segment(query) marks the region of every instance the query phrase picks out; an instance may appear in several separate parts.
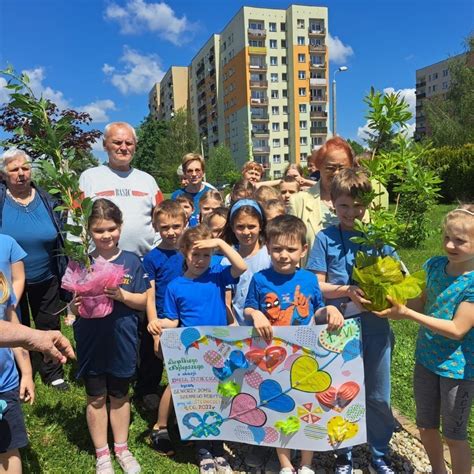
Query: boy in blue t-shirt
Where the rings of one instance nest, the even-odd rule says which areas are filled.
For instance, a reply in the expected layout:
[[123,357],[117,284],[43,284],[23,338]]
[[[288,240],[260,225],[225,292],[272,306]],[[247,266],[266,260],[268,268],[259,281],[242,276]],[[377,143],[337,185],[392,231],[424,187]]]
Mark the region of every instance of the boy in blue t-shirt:
[[[306,226],[299,218],[289,215],[276,216],[269,222],[266,229],[267,239],[267,245],[271,260],[271,267],[254,274],[250,284],[245,305],[244,316],[252,320],[253,324],[260,336],[267,340],[272,340],[272,326],[308,325],[315,319],[321,322],[328,322],[328,330],[334,330],[343,326],[344,318],[335,306],[324,306],[321,292],[316,276],[310,272],[298,267],[301,258],[305,256],[308,247],[306,241]],[[281,467],[280,473],[290,473],[295,472],[290,458],[290,450],[285,448],[277,448],[277,453]],[[315,473],[311,468],[313,451],[301,451],[301,472],[308,474]]]
[[[330,194],[340,225],[327,227],[318,233],[306,267],[317,274],[324,298],[340,308],[346,317],[361,316],[361,322],[365,379],[368,441],[372,454],[372,461],[369,469],[373,473],[387,474],[394,473],[387,458],[390,440],[393,433],[394,423],[390,403],[390,367],[393,338],[389,323],[386,319],[379,318],[374,314],[363,309],[362,304],[370,303],[365,297],[362,289],[353,284],[351,276],[357,252],[363,249],[366,254],[371,251],[351,241],[350,238],[361,234],[354,230],[355,219],[362,219],[367,210],[367,206],[361,198],[373,189],[366,173],[359,169],[344,169],[336,175],[331,185]],[[352,474],[352,458],[350,448],[338,450],[335,474]],[[398,259],[396,252],[390,246],[384,246],[383,251],[384,256],[390,255]]]
[[[6,348],[0,348],[0,469],[10,472],[22,472],[22,465],[19,450],[28,444],[28,440],[20,401],[33,403],[35,396],[35,390],[29,354],[25,349],[19,348],[12,349]],[[0,290],[0,300],[4,302],[0,304],[0,319],[20,324],[14,309],[16,300],[9,283]],[[0,272],[0,277],[6,277]],[[21,373],[20,378],[18,368]]]

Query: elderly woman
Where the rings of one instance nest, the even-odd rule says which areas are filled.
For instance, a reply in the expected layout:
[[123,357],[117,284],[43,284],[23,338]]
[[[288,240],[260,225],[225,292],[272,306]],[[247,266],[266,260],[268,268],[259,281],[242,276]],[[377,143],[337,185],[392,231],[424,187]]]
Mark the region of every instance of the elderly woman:
[[[59,203],[31,181],[31,159],[24,151],[14,148],[4,152],[0,161],[3,180],[0,184],[0,233],[13,237],[27,254],[23,261],[25,269],[26,282],[24,291],[19,304],[23,324],[30,326],[30,313],[33,318],[36,328],[42,330],[59,330],[61,303],[59,297],[60,279],[65,266],[65,257],[61,256],[61,250],[63,246],[63,238],[61,233],[62,223],[59,213],[53,210]],[[63,377],[63,368],[59,362],[47,362],[42,359],[39,365],[39,371],[44,383],[64,391],[68,386]]]
[[[335,137],[330,139],[318,150],[313,153],[312,158],[320,172],[320,181],[316,183],[306,191],[297,193],[291,196],[289,203],[289,213],[302,219],[307,227],[307,240],[309,248],[312,248],[315,236],[319,231],[327,227],[339,223],[333,209],[330,194],[330,189],[331,183],[335,175],[342,169],[351,167],[355,165],[354,155],[351,147],[345,140],[339,137]],[[388,207],[388,193],[379,183],[377,187],[384,194],[379,197],[382,206]]]

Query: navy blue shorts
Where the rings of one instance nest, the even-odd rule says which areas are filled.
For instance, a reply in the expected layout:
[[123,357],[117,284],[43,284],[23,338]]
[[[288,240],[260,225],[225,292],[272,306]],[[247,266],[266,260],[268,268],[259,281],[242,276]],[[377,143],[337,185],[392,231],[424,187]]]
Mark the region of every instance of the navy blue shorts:
[[107,374],[103,374],[99,375],[91,375],[83,376],[87,396],[94,397],[108,395],[118,399],[125,398],[128,394],[131,378],[122,378]]
[[18,448],[22,448],[28,445],[28,441],[21,404],[19,398],[19,389],[17,388],[10,391],[0,393],[0,400],[3,400],[7,402],[7,406],[2,414],[2,418],[0,421],[0,453],[5,453]]

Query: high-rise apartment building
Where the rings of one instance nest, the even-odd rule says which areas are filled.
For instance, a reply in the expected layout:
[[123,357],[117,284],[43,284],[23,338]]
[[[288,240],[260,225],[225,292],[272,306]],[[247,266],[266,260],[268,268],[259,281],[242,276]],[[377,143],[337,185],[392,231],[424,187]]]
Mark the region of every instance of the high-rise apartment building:
[[158,120],[169,120],[173,117],[174,112],[182,108],[187,109],[188,103],[188,67],[171,66],[168,70],[160,82],[154,85],[149,94],[149,110],[151,115]]

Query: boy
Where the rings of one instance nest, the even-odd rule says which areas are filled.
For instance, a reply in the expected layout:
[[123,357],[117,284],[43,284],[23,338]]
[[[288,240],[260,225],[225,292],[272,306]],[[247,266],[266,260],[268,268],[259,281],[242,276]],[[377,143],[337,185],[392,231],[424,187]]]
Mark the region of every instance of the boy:
[[273,219],[278,216],[286,214],[286,209],[284,203],[281,199],[272,199],[265,202],[263,208],[267,222]]
[[[27,446],[28,440],[20,401],[33,403],[35,394],[31,363],[28,351],[21,348],[10,349],[6,348],[0,348],[0,401],[5,402],[0,405],[0,470],[3,472],[22,473],[22,464],[19,449]],[[20,324],[14,309],[16,299],[10,288],[10,282],[2,286],[2,293],[0,297],[0,319]],[[4,275],[0,273],[1,278],[5,279]],[[17,365],[21,375],[17,371]]]
[[290,198],[292,194],[295,194],[300,191],[300,186],[298,182],[295,177],[291,176],[284,176],[281,180],[279,185],[279,189],[286,206],[288,207]]
[[[163,314],[164,296],[168,284],[177,277],[182,275],[184,258],[181,253],[177,250],[178,240],[186,226],[187,218],[184,210],[177,201],[165,200],[154,210],[153,223],[156,231],[160,233],[162,239],[160,244],[144,256],[143,265],[148,275],[151,287],[148,295],[147,306],[148,332],[153,336],[153,345],[155,354],[159,357],[159,336],[161,329],[160,318]],[[151,432],[151,440],[153,448],[165,455],[170,456],[174,454],[174,448],[171,443],[167,429],[167,423],[171,410],[171,393],[167,388],[161,399],[158,411],[158,418]],[[188,199],[182,196],[176,199]]]
[[198,226],[199,222],[198,216],[194,214],[194,202],[192,198],[184,194],[178,197],[173,201],[179,204],[185,213],[186,219],[186,226],[193,227]]
[[[290,215],[276,216],[269,222],[266,229],[268,250],[271,258],[271,268],[255,273],[250,284],[245,305],[244,315],[252,320],[253,324],[260,336],[267,340],[272,340],[272,326],[306,325],[312,323],[313,317],[328,323],[328,329],[333,330],[343,326],[343,317],[335,307],[331,306],[324,307],[321,293],[316,276],[307,271],[298,267],[300,260],[307,253],[306,232],[306,226],[299,218]],[[277,453],[281,467],[280,474],[287,474],[294,472],[290,457],[290,450],[285,448],[278,448]],[[309,451],[302,451],[301,458],[301,466],[298,472],[304,474],[315,474],[311,467],[313,453]]]
[[[360,169],[349,168],[340,171],[335,177],[331,185],[330,194],[340,225],[327,227],[318,233],[307,265],[308,269],[316,273],[325,299],[341,309],[345,317],[359,315],[361,319],[366,396],[368,442],[372,453],[372,460],[369,468],[371,473],[389,474],[393,472],[386,458],[389,442],[393,433],[393,417],[390,406],[390,365],[392,341],[392,335],[388,321],[377,317],[372,313],[365,311],[361,305],[368,302],[362,290],[352,283],[351,277],[356,254],[361,248],[360,244],[353,243],[350,238],[360,234],[354,230],[355,219],[362,219],[367,209],[367,205],[363,203],[362,197],[373,189],[366,173]],[[352,474],[351,449],[338,450],[335,474]],[[383,254],[398,257],[392,247],[384,246]]]

